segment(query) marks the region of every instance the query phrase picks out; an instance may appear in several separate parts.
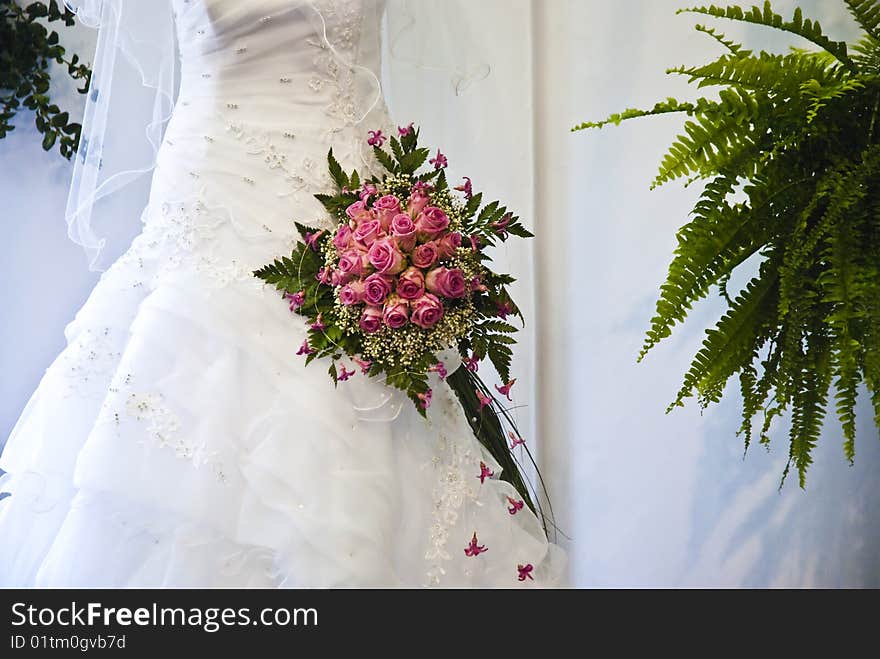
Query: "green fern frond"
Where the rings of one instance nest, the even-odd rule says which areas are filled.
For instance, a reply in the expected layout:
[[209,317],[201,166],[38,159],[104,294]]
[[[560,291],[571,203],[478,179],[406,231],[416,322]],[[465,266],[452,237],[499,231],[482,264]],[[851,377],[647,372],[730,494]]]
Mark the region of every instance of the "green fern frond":
[[751,51],[745,49],[739,44],[733,41],[727,39],[725,35],[712,28],[697,23],[694,30],[708,35],[728,50],[733,56],[747,57],[751,55]]
[[624,112],[611,115],[608,119],[597,122],[585,122],[572,128],[572,132],[580,131],[593,128],[600,129],[609,124],[618,125],[624,121],[649,116],[654,116],[673,113],[682,113],[692,114],[696,109],[696,105],[691,103],[681,102],[674,98],[670,98],[665,101],[659,102],[650,110],[635,109],[635,108],[625,110]]
[[839,67],[830,66],[821,57],[796,55],[792,54],[784,56],[762,52],[756,55],[725,55],[710,64],[698,67],[678,67],[670,69],[666,72],[688,76],[691,82],[697,82],[699,87],[723,85],[736,87],[754,91],[760,91],[772,96],[789,96],[805,83],[813,81],[820,85],[827,82],[837,82],[840,78]]
[[737,150],[754,145],[758,135],[751,120],[752,115],[757,113],[760,100],[739,89],[723,89],[719,94],[720,100],[703,107],[684,127],[685,134],[679,136],[662,161],[659,172],[652,185],[653,189],[673,180],[693,174],[703,176],[708,172],[717,171],[716,163]]
[[745,355],[750,356],[746,363],[751,363],[751,343],[754,333],[760,328],[762,321],[776,305],[777,279],[771,274],[766,272],[750,281],[715,327],[706,331],[707,335],[702,347],[695,357],[674,402],[669,406],[668,411],[680,405],[696,391],[700,391],[702,396],[712,396],[713,392],[733,374],[743,366],[742,361]]
[[[799,9],[788,23],[770,9],[696,7],[696,13],[760,24],[798,34],[823,47],[824,53],[797,49],[785,54],[752,53],[709,28],[701,28],[729,51],[705,66],[672,68],[669,73],[687,76],[696,87],[720,86],[718,98],[682,103],[670,98],[650,111],[632,111],[581,127],[598,127],[632,118],[677,111],[687,115],[683,132],[663,158],[654,186],[683,177],[689,183],[704,180],[704,190],[687,223],[678,231],[678,243],[638,360],[688,317],[693,305],[717,288],[727,305],[719,322],[710,329],[688,369],[670,410],[694,395],[702,407],[721,401],[731,379],[738,376],[742,405],[741,433],[747,449],[753,438],[755,418],[764,415],[757,436],[767,446],[775,420],[790,414],[789,463],[783,476],[796,469],[802,487],[830,405],[835,409],[847,460],[855,459],[856,405],[861,384],[865,384],[873,406],[875,427],[880,428],[880,143],[880,40],[874,35],[880,18],[879,1],[847,3],[868,33],[848,52],[846,45],[829,39],[815,22],[804,19]],[[745,262],[758,263],[758,272],[740,292],[728,290]]]
[[790,431],[791,449],[791,457],[797,469],[801,488],[805,488],[807,471],[812,463],[812,453],[818,443],[826,414],[826,407],[832,378],[827,349],[823,337],[814,335],[807,338],[808,347],[804,358],[799,385],[794,394],[794,402],[792,414],[792,426]]
[[851,14],[866,33],[875,39],[880,39],[880,2],[877,0],[844,0],[845,3]]
[[803,14],[800,8],[796,8],[791,20],[787,21],[780,15],[773,12],[771,2],[767,0],[762,9],[756,6],[751,7],[748,11],[737,6],[719,7],[713,5],[682,9],[677,13],[696,13],[731,20],[756,24],[795,34],[815,44],[852,69],[853,63],[848,55],[846,42],[833,41],[824,34],[818,21],[803,18]]

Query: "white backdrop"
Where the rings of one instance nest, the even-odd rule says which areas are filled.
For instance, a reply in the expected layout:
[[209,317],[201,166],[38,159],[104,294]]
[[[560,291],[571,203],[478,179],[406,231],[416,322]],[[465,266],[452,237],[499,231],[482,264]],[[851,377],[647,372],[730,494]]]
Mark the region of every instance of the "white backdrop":
[[[700,61],[716,52],[708,39],[692,31],[693,17],[673,15],[680,0],[473,0],[472,25],[488,24],[508,37],[509,48],[492,53],[493,77],[460,100],[463,108],[485,107],[480,123],[462,128],[456,143],[443,145],[453,161],[453,172],[472,175],[489,194],[503,197],[536,220],[535,263],[521,250],[503,255],[521,278],[534,278],[537,292],[531,314],[537,342],[535,352],[520,357],[521,401],[534,390],[538,405],[520,413],[527,429],[533,426],[561,527],[571,538],[572,582],[577,585],[880,586],[880,528],[873,513],[880,503],[880,487],[872,476],[880,465],[880,445],[865,404],[861,408],[856,466],[846,464],[835,425],[828,425],[804,493],[793,479],[776,492],[788,446],[782,433],[769,453],[756,446],[743,460],[735,396],[702,415],[692,406],[667,416],[662,413],[701,337],[702,327],[719,314],[714,300],[700,307],[687,325],[639,366],[634,361],[674,244],[674,230],[683,223],[696,193],[675,188],[647,191],[659,158],[681,124],[675,119],[644,121],[594,133],[569,134],[571,124],[689,90],[683,82],[662,75],[667,66]],[[69,168],[57,155],[42,153],[29,115],[20,117],[17,131],[0,142],[2,218],[9,240],[0,246],[0,299],[3,321],[0,327],[0,438],[7,435],[46,366],[63,346],[63,329],[96,281],[77,249],[67,241],[62,216]],[[846,36],[853,28],[836,0],[803,0],[801,6],[821,19],[827,31]],[[756,46],[793,43],[729,25],[724,29]],[[415,118],[425,126],[425,138],[450,120],[449,113]],[[87,49],[93,35],[78,28],[65,33],[65,43]],[[406,96],[391,90],[396,116],[408,118]],[[496,160],[502,148],[508,155],[509,177]],[[775,6],[789,13],[795,2],[779,0]],[[70,92],[62,100],[69,107],[81,101]]]

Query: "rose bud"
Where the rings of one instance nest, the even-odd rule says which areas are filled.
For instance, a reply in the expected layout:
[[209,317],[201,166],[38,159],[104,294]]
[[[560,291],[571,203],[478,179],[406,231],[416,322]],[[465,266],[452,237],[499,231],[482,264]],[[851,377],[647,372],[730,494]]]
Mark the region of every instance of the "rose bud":
[[369,262],[379,273],[392,275],[401,272],[406,266],[406,258],[395,243],[389,239],[384,238],[375,241],[371,246],[369,250]]
[[407,324],[409,315],[409,306],[407,301],[397,296],[391,296],[384,306],[383,315],[383,319],[386,325],[393,329],[398,329]]
[[387,195],[377,199],[373,206],[373,209],[377,215],[378,219],[381,224],[383,232],[389,232],[393,218],[401,212],[400,201],[396,196],[391,195]]
[[417,267],[425,269],[429,268],[435,264],[439,257],[439,251],[437,246],[434,242],[429,242],[416,247],[412,254],[412,263]]
[[380,307],[367,306],[364,310],[359,321],[359,327],[365,332],[369,334],[377,332],[381,328],[383,321],[383,311]]
[[368,304],[374,306],[382,306],[392,291],[392,277],[375,273],[366,278],[365,282],[364,301]]
[[449,219],[445,213],[439,208],[435,207],[427,207],[418,215],[415,222],[419,241],[424,242],[432,240],[446,230],[449,225]]
[[416,267],[410,267],[400,274],[397,283],[396,291],[399,296],[407,300],[413,300],[421,297],[425,291],[425,279],[424,275],[420,269]]
[[467,294],[468,286],[461,269],[449,269],[441,267],[430,271],[425,278],[426,288],[431,292],[446,298],[454,299],[463,297]]
[[416,325],[424,329],[430,329],[436,325],[442,318],[444,312],[442,304],[437,297],[427,292],[425,295],[410,304],[411,311],[410,320]]
[[417,238],[417,233],[415,224],[410,216],[404,213],[399,213],[392,218],[391,227],[391,232],[395,241],[401,250],[406,253],[411,252],[415,246]]

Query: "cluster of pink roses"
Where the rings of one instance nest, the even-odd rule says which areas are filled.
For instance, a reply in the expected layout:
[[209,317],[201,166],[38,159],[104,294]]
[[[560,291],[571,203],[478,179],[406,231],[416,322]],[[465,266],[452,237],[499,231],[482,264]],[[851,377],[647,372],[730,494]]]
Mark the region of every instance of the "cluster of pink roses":
[[384,325],[396,330],[410,323],[425,329],[433,328],[444,315],[443,299],[463,298],[471,292],[461,269],[442,267],[439,263],[453,256],[462,243],[462,235],[449,229],[450,219],[439,207],[429,206],[429,186],[417,182],[404,206],[396,196],[387,195],[370,202],[376,191],[372,185],[365,186],[360,200],[346,208],[349,223],[341,225],[332,239],[340,257],[335,269],[328,269],[321,273],[324,282],[339,288],[339,300],[347,306],[364,305],[359,322],[360,329],[373,334]]

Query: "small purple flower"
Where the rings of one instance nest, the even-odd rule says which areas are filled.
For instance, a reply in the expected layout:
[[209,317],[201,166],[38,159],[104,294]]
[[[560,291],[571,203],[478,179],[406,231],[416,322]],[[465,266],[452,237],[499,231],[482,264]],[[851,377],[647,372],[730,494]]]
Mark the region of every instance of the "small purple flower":
[[364,183],[361,190],[359,197],[362,202],[366,203],[369,199],[369,198],[377,193],[377,189],[375,185],[370,183]]
[[497,308],[496,313],[502,320],[506,320],[508,316],[514,312],[514,308],[510,303],[505,301],[505,302],[497,304]]
[[464,193],[467,199],[471,199],[473,196],[473,192],[471,179],[468,177],[464,177],[464,183],[461,185],[454,188],[455,190],[460,191]]
[[471,279],[470,285],[472,292],[488,292],[488,288],[483,284],[480,276],[477,276]]
[[304,239],[305,243],[314,251],[318,252],[318,246],[317,241],[325,232],[323,229],[314,233],[306,233]]
[[367,375],[372,365],[372,361],[366,360],[361,360],[356,358],[352,358],[355,363],[360,367],[362,374]]
[[511,451],[515,449],[518,445],[525,445],[525,440],[521,438],[516,436],[511,430],[508,434],[509,437],[512,441],[510,448]]
[[526,581],[526,579],[533,580],[532,572],[535,567],[531,564],[524,565],[517,565],[518,575],[518,581]]
[[478,372],[479,368],[479,364],[480,360],[477,358],[476,354],[472,354],[472,356],[468,358],[463,358],[463,362],[467,370],[471,372]]
[[296,354],[299,356],[307,356],[315,353],[316,351],[309,346],[308,340],[305,340],[300,348]]
[[488,550],[485,545],[479,545],[476,532],[475,532],[468,546],[464,550],[465,555],[469,557],[476,557]]
[[409,135],[414,131],[413,123],[411,123],[407,126],[400,127],[399,125],[397,129],[400,137],[404,137]]
[[492,405],[492,399],[486,396],[479,390],[475,390],[476,395],[478,399],[479,405],[479,411],[483,412],[481,411],[486,407]]
[[432,389],[428,389],[426,393],[422,394],[417,394],[417,396],[421,402],[422,408],[427,410],[431,405],[432,399],[433,394]]
[[355,370],[348,371],[343,364],[341,373],[337,377],[338,381],[348,381],[352,376],[356,374]]
[[430,159],[429,161],[437,170],[442,169],[448,166],[448,161],[445,155],[438,149],[437,153],[435,157]]
[[433,366],[428,369],[429,372],[434,372],[438,373],[440,380],[444,380],[448,376],[448,372],[443,362],[439,362]]
[[382,147],[387,138],[380,130],[371,131],[369,133],[369,137],[367,143],[371,146],[376,147]]
[[487,478],[491,478],[494,474],[485,463],[481,461],[480,464],[480,474],[478,477],[482,485]]
[[291,311],[295,311],[304,305],[305,301],[305,291],[300,291],[293,294],[285,293],[283,297],[290,302],[289,306]]
[[471,246],[473,252],[478,252],[480,248],[480,242],[479,238],[476,234],[472,234],[469,238]]
[[514,385],[517,379],[514,378],[502,386],[495,385],[496,390],[501,394],[505,396],[511,402],[510,391]]
[[491,224],[491,225],[495,231],[502,239],[506,239],[508,236],[508,232],[507,228],[509,224],[512,220],[512,215],[509,213],[507,213],[498,221]]
[[332,272],[330,268],[325,268],[320,269],[316,276],[316,280],[325,285],[330,285],[332,280],[331,276]]
[[310,329],[315,331],[322,332],[327,328],[322,318],[322,314],[319,314],[315,322],[310,325]]
[[522,510],[524,507],[524,501],[514,499],[508,496],[507,499],[510,504],[508,511],[510,515],[516,515],[518,511]]
[[430,184],[424,181],[417,181],[412,188],[412,192],[418,192],[424,194],[426,194],[433,191],[434,187]]

